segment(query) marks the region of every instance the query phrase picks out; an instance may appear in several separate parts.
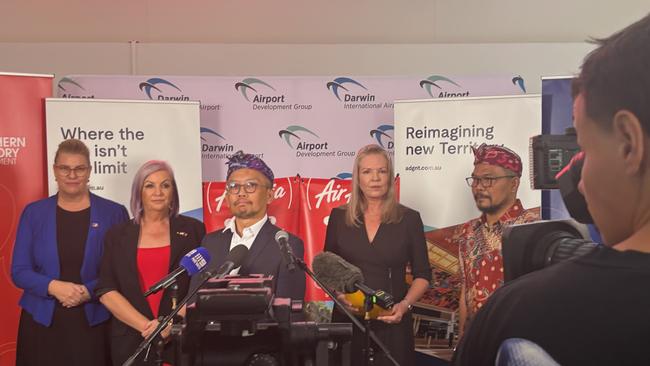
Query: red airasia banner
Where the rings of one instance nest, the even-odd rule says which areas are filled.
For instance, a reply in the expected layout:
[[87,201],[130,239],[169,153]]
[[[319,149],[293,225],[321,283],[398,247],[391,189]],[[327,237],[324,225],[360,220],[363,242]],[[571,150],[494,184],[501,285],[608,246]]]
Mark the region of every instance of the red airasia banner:
[[[329,214],[333,208],[348,203],[351,191],[352,180],[293,177],[295,178],[279,178],[274,180],[275,198],[269,207],[268,213],[271,220],[277,225],[303,239],[305,246],[305,261],[310,267],[314,256],[323,250]],[[224,221],[231,217],[225,198],[225,182],[204,182],[204,220],[208,233],[224,227]],[[314,283],[308,278],[305,301],[321,301],[328,300],[327,295]],[[396,191],[399,192],[399,180],[396,180]]]
[[[324,245],[327,225],[330,213],[332,209],[344,204],[348,203],[351,192],[352,180],[346,180],[332,179],[304,178],[300,187],[301,195],[301,226],[300,237],[305,241],[305,260],[310,266],[315,255],[322,252]],[[310,279],[308,279],[306,293],[306,300],[317,301],[321,301],[329,299],[325,293]]]
[[0,304],[0,366],[15,365],[16,340],[20,310],[17,302],[22,292],[12,284],[10,273],[11,259],[19,217],[26,204],[47,196],[47,184],[45,152],[44,98],[52,96],[52,76],[45,75],[0,74],[0,272],[0,292],[2,300]]
[[[291,233],[298,236],[299,222],[300,199],[298,187],[299,183],[299,177],[293,178],[278,178],[274,180],[274,198],[268,209],[268,216],[272,223]],[[203,182],[203,201],[204,222],[207,232],[212,232],[223,228],[226,220],[232,217],[226,198],[225,182]]]

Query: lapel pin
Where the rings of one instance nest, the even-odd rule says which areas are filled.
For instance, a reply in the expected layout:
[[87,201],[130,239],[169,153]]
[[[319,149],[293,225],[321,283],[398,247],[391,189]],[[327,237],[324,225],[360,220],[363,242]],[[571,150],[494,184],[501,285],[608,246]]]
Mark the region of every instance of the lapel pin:
[[179,231],[177,232],[176,233],[176,234],[181,236],[186,237],[188,236],[188,233],[187,232]]
[[93,228],[97,228],[99,227],[99,223],[95,222],[93,222],[92,224],[91,222],[91,227]]

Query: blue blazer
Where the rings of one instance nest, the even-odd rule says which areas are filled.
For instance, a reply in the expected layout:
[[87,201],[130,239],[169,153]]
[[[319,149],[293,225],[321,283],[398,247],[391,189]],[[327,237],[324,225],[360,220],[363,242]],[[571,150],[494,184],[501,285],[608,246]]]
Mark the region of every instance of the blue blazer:
[[[45,326],[51,326],[56,299],[48,294],[48,283],[60,277],[60,266],[57,245],[56,215],[57,195],[47,198],[31,203],[23,210],[17,232],[13,255],[11,271],[14,284],[25,291],[18,302],[22,308],[32,315],[35,321]],[[80,276],[92,299],[83,305],[90,326],[103,322],[109,318],[109,313],[93,294],[98,280],[105,233],[114,225],[128,220],[128,212],[124,206],[90,193],[90,224]]]

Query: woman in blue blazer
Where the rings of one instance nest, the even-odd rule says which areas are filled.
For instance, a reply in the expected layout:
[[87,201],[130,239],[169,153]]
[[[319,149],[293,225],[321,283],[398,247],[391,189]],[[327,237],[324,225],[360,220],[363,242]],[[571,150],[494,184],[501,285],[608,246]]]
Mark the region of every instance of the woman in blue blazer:
[[31,203],[23,211],[17,232],[12,262],[12,278],[16,286],[25,290],[19,303],[22,308],[18,335],[16,365],[104,365],[109,358],[106,324],[110,314],[93,295],[98,280],[104,237],[109,228],[128,219],[128,214],[124,206],[89,193],[88,180],[91,168],[88,148],[79,140],[70,139],[62,142],[57,150],[53,167],[59,193],[51,197]]

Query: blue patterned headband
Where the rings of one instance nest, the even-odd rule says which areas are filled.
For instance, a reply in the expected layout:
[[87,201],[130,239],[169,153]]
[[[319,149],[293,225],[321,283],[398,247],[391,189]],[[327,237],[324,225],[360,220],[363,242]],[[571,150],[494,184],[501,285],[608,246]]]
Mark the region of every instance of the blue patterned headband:
[[256,156],[252,154],[247,154],[240,150],[233,154],[226,163],[228,166],[227,176],[226,179],[227,180],[233,172],[239,169],[245,168],[257,170],[269,179],[271,186],[274,181],[274,175],[272,171],[264,161]]

